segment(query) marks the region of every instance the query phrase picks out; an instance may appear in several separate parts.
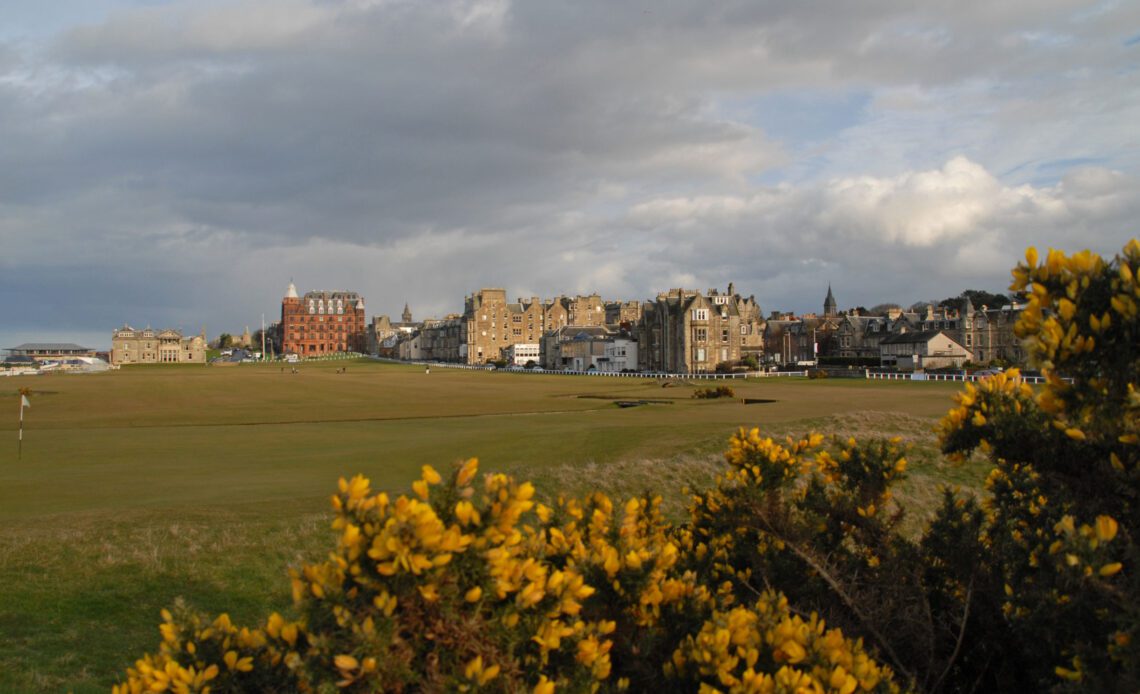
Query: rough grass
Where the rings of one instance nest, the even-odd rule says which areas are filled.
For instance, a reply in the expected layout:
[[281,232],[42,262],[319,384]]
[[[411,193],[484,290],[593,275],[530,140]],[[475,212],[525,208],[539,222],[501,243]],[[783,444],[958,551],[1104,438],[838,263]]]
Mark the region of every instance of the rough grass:
[[[845,440],[852,436],[859,440],[898,437],[907,445],[908,470],[904,479],[895,489],[895,505],[904,509],[903,531],[911,535],[919,534],[941,501],[941,488],[947,484],[968,491],[980,492],[989,469],[983,458],[977,456],[962,463],[951,463],[939,453],[933,420],[902,413],[860,411],[846,414],[773,425],[761,430],[764,435],[779,439],[789,436],[798,438],[812,432],[823,432]],[[722,451],[726,446],[723,441],[715,451],[684,453],[661,459],[624,460],[603,464],[592,461],[543,469],[530,477],[549,498],[559,493],[578,495],[600,490],[613,497],[622,498],[648,493],[662,495],[663,510],[671,518],[681,520],[685,516],[688,500],[684,490],[710,487],[725,469]],[[511,471],[521,476],[526,470]]]
[[106,691],[124,667],[145,649],[157,646],[157,613],[180,597],[209,612],[227,611],[240,621],[255,622],[272,609],[287,610],[291,599],[284,567],[317,557],[328,543],[328,517],[324,514],[299,514],[289,519],[273,520],[223,509],[204,509],[197,514],[188,510],[172,514],[146,511],[121,514],[90,513],[43,521],[38,525],[0,531],[0,573],[6,587],[0,605],[0,633],[5,647],[0,652],[0,691]]
[[[899,498],[918,522],[937,499],[936,484],[946,481],[977,488],[982,477],[979,464],[952,466],[937,457],[931,427],[950,406],[951,385],[929,383],[785,380],[733,381],[737,400],[700,401],[690,397],[705,381],[663,387],[657,381],[474,372],[349,362],[347,374],[335,373],[345,362],[303,366],[297,375],[255,364],[219,369],[199,366],[127,369],[109,374],[12,379],[0,393],[0,408],[16,414],[16,387],[31,386],[33,407],[26,415],[24,459],[15,460],[15,415],[0,425],[0,478],[0,692],[105,691],[129,663],[158,644],[158,612],[179,597],[208,612],[229,612],[238,622],[253,623],[272,610],[289,610],[288,566],[323,556],[332,542],[326,504],[339,476],[364,472],[377,488],[404,490],[426,462],[441,470],[466,456],[480,456],[482,470],[505,470],[535,481],[544,495],[604,491],[618,497],[646,492],[663,494],[669,514],[679,518],[686,504],[681,488],[705,486],[723,469],[721,452],[738,426],[757,426],[774,437],[815,430],[847,436],[900,435],[912,444],[910,477]],[[612,400],[659,400],[663,403],[620,409]],[[745,406],[743,398],[768,401]]]

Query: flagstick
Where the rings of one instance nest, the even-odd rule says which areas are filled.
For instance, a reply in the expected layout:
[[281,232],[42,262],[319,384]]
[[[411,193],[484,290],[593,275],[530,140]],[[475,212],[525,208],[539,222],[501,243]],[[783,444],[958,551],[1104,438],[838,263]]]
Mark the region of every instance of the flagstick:
[[20,404],[20,411],[18,437],[18,461],[22,460],[22,433],[24,410],[24,397],[21,393]]

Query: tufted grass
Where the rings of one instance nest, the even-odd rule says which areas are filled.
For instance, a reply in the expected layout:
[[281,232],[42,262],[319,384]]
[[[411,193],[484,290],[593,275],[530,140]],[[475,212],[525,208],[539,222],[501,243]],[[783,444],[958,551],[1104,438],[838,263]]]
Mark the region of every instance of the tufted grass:
[[[938,456],[931,427],[950,406],[953,384],[775,379],[732,383],[737,400],[692,400],[698,381],[664,388],[654,380],[570,377],[432,369],[359,361],[301,365],[298,375],[273,366],[129,368],[104,374],[9,379],[0,391],[0,409],[13,415],[0,425],[0,501],[0,692],[106,691],[128,664],[158,644],[158,611],[180,597],[206,612],[229,612],[237,622],[254,623],[272,610],[289,610],[288,566],[323,556],[331,544],[326,503],[338,477],[362,472],[380,489],[404,490],[426,462],[443,471],[456,461],[476,454],[484,471],[505,471],[534,480],[544,495],[601,491],[620,497],[647,491],[664,495],[669,513],[680,518],[685,504],[681,487],[707,485],[720,470],[720,452],[736,428],[758,426],[771,435],[800,434],[812,429],[845,436],[901,435],[913,445],[909,478],[899,496],[916,531],[936,500],[938,483],[949,482],[978,489],[984,474],[981,464],[949,465]],[[26,412],[24,456],[16,460],[16,387],[32,387],[32,409]],[[623,410],[612,400],[662,401]],[[772,401],[746,405],[739,398]]]

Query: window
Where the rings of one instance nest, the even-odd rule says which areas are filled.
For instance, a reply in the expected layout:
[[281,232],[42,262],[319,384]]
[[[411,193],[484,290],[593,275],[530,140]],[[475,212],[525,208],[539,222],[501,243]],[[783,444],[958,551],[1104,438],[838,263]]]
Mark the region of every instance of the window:
[[694,339],[699,342],[707,341],[707,328],[696,328],[694,332]]
[[722,342],[726,343],[729,342],[729,329],[727,328],[723,328],[722,331]]
[[708,321],[708,309],[692,309],[691,319],[695,321]]
[[749,326],[746,324],[742,324],[740,327],[740,334],[743,335],[748,335],[749,333]]

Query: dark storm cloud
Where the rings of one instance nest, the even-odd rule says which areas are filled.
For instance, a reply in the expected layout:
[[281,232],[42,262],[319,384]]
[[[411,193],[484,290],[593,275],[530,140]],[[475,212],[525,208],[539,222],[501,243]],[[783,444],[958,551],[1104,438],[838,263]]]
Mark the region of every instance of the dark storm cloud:
[[[1015,3],[768,3],[323,2],[235,0],[125,8],[80,25],[62,26],[44,42],[0,44],[0,233],[5,289],[43,297],[59,306],[54,318],[110,327],[123,321],[182,321],[188,306],[210,323],[233,330],[273,311],[290,276],[304,288],[341,287],[365,293],[370,313],[393,312],[412,300],[418,316],[461,310],[463,295],[483,285],[506,286],[509,294],[597,291],[619,298],[644,298],[670,286],[735,283],[770,307],[810,308],[828,276],[846,282],[863,303],[958,291],[973,281],[1000,284],[1025,243],[1119,247],[1136,206],[1137,139],[1125,124],[1139,120],[1137,54],[1118,27],[1135,26],[1140,10],[1125,4]],[[795,119],[770,118],[783,140],[766,135],[766,115],[801,94],[845,96],[815,99],[820,108],[854,109],[812,118],[798,133]],[[147,305],[122,303],[123,283],[147,280]],[[24,312],[0,316],[7,326],[34,320]]]

